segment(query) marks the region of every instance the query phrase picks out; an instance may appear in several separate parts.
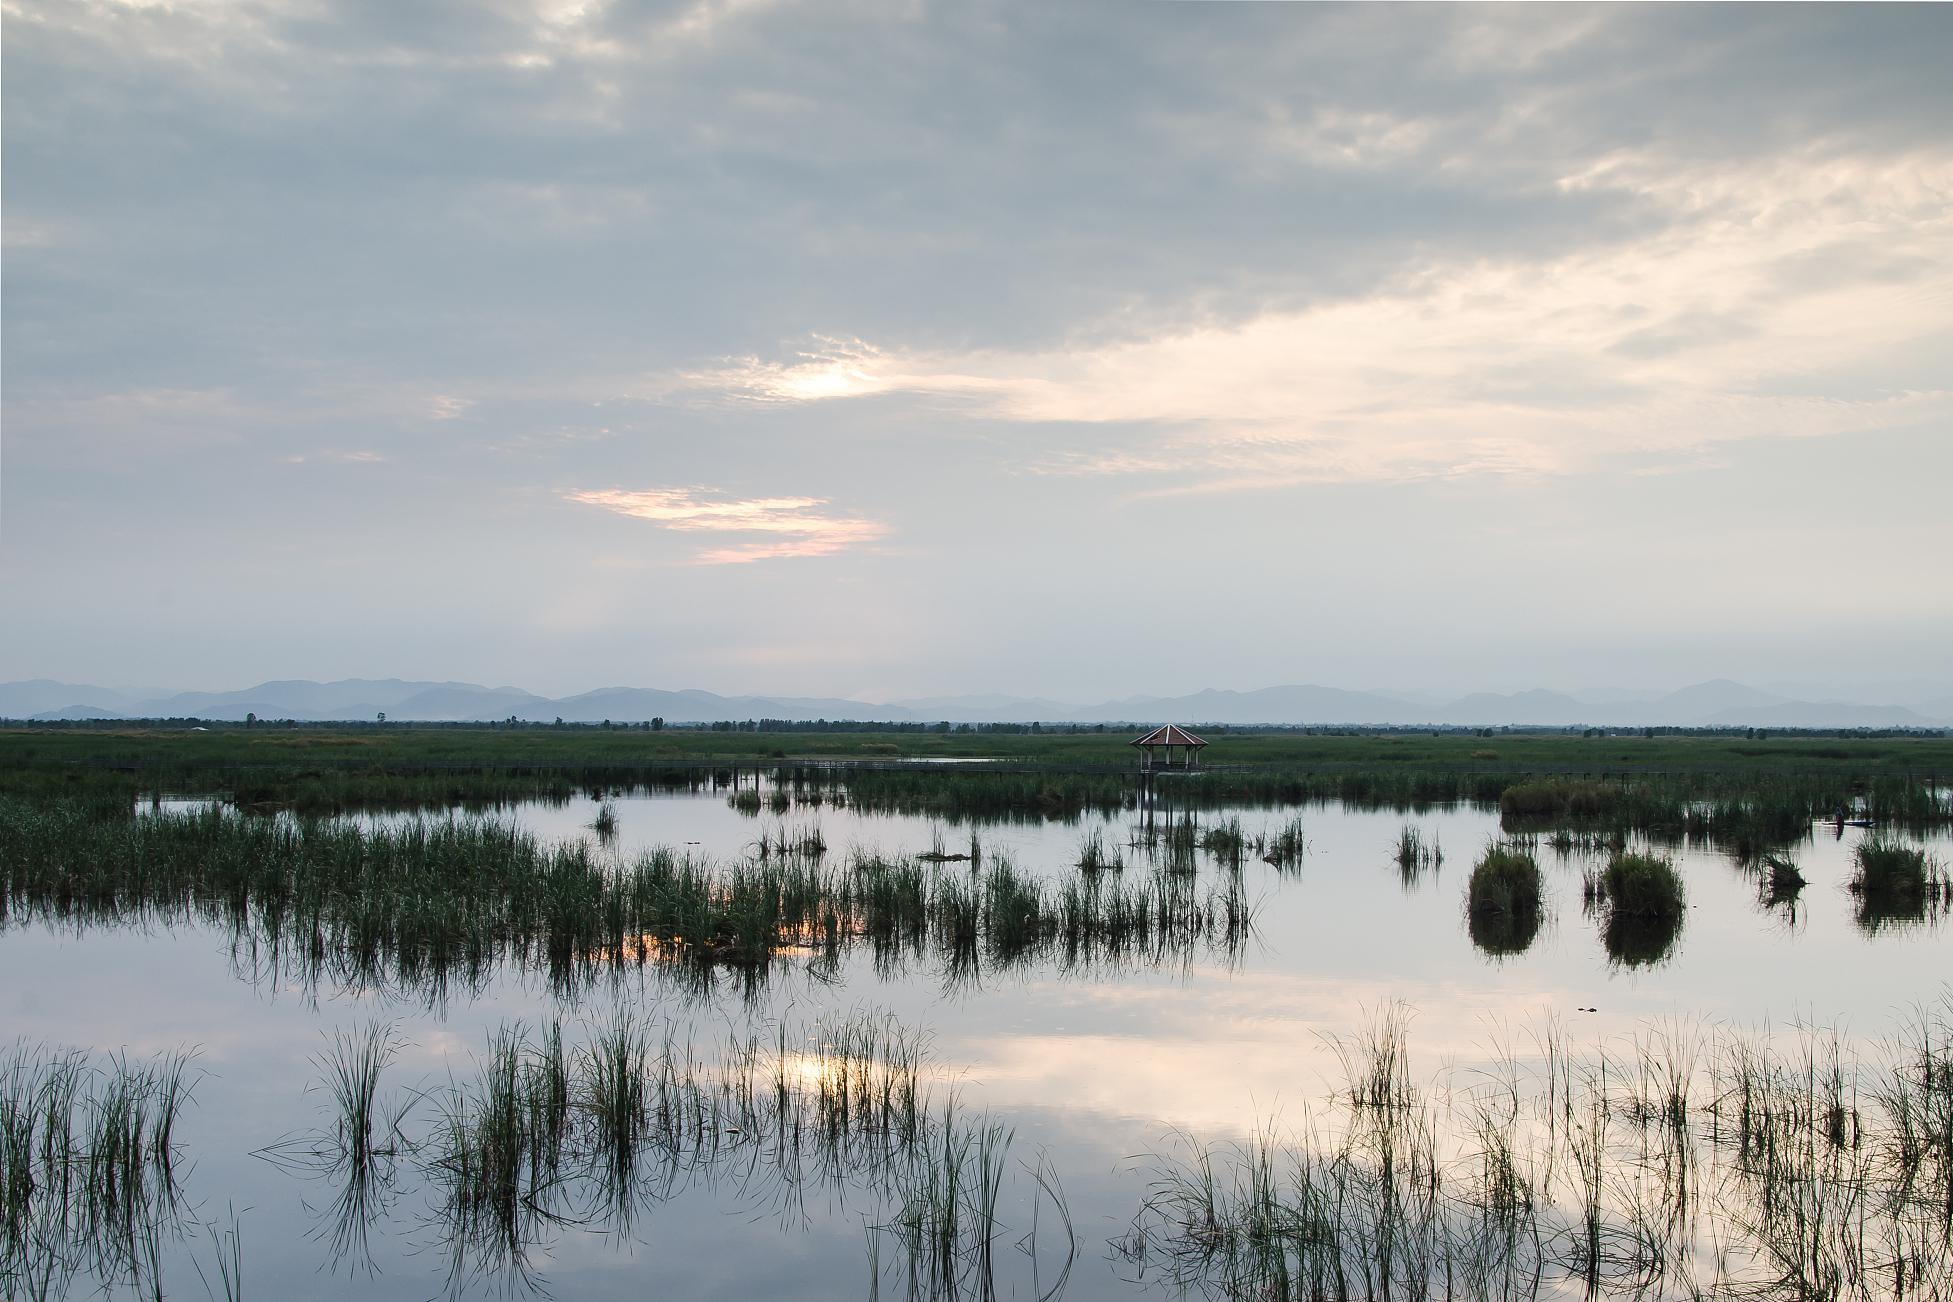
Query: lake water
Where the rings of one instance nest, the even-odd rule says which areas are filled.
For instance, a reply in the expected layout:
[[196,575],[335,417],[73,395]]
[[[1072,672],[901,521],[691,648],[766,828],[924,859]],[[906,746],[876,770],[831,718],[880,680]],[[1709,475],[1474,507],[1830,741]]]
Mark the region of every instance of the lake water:
[[[534,1225],[526,1277],[495,1262],[455,1269],[442,1173],[403,1155],[392,1166],[364,1254],[333,1240],[334,1182],[289,1159],[332,1124],[320,1063],[330,1036],[389,1019],[400,1047],[381,1087],[417,1134],[435,1127],[449,1083],[471,1081],[497,1027],[560,1017],[573,1044],[623,1008],[637,1010],[709,1063],[729,1037],[817,1047],[822,1018],[883,1015],[927,1038],[932,1088],[1010,1132],[992,1282],[997,1297],[1103,1299],[1178,1293],[1128,1249],[1156,1154],[1188,1137],[1226,1143],[1314,1110],[1343,1077],[1335,1046],[1395,1003],[1407,1010],[1416,1081],[1459,1081],[1557,1020],[1576,1044],[1626,1046],[1658,1027],[1789,1028],[1811,1021],[1839,1028],[1850,1051],[1868,1054],[1913,1002],[1937,998],[1953,968],[1953,933],[1937,922],[1862,930],[1847,883],[1860,830],[1823,827],[1789,852],[1809,882],[1794,910],[1761,905],[1754,875],[1713,849],[1667,847],[1688,887],[1688,915],[1668,955],[1641,967],[1612,962],[1582,899],[1583,873],[1600,860],[1535,847],[1547,884],[1547,921],[1524,953],[1493,958],[1472,944],[1463,901],[1473,860],[1501,835],[1496,814],[1459,806],[1407,813],[1317,806],[1199,812],[1203,823],[1236,816],[1250,838],[1301,815],[1308,847],[1298,866],[1278,869],[1249,855],[1237,871],[1257,910],[1253,939],[1233,953],[1203,952],[1180,961],[1069,969],[1047,962],[955,974],[930,961],[880,968],[859,950],[828,971],[787,961],[756,991],[730,979],[707,991],[679,988],[653,968],[632,968],[566,995],[532,972],[502,967],[476,989],[372,991],[307,984],[241,961],[227,935],[194,926],[61,931],[18,921],[0,933],[0,1004],[6,1037],[134,1056],[195,1048],[195,1102],[180,1126],[187,1215],[161,1261],[167,1290],[194,1298],[216,1283],[211,1226],[237,1232],[247,1294],[293,1298],[490,1296],[540,1285],[558,1297],[843,1298],[947,1291],[912,1278],[887,1189],[871,1179],[789,1177],[745,1149],[668,1172],[628,1220],[580,1214]],[[618,796],[607,854],[674,845],[720,862],[749,856],[763,834],[818,824],[830,856],[967,849],[971,826],[828,806],[754,815],[735,808],[722,791]],[[1054,880],[1069,876],[1090,833],[1123,850],[1131,878],[1149,873],[1126,813],[978,826],[984,856]],[[504,811],[543,838],[591,838],[595,800]],[[1406,823],[1443,861],[1407,874],[1393,856]],[[1062,1191],[1076,1252],[1067,1247],[1034,1169]],[[1199,878],[1219,880],[1230,869],[1201,854]],[[1580,1294],[1580,1281],[1546,1281],[1541,1294]]]

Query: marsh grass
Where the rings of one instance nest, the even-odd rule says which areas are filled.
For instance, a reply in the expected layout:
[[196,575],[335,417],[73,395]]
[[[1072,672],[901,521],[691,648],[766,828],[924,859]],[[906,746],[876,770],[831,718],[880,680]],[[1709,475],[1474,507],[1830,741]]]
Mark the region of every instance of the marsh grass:
[[1170,875],[1193,877],[1198,868],[1196,853],[1201,842],[1201,828],[1192,813],[1183,813],[1180,817],[1167,819],[1159,839],[1159,855],[1155,856],[1155,864],[1162,871]]
[[1116,845],[1109,845],[1102,828],[1095,826],[1081,838],[1076,866],[1085,873],[1095,873],[1103,871],[1123,871],[1125,862]]
[[903,1251],[908,1296],[932,1298],[992,1297],[996,1265],[995,1245],[1001,1230],[998,1207],[1013,1132],[988,1119],[972,1125],[959,1122],[953,1101],[945,1101],[939,1118],[928,1129],[928,1143],[914,1146],[893,1172],[900,1201],[891,1220],[870,1230],[894,1237]]
[[816,819],[790,826],[784,821],[763,829],[754,843],[755,857],[763,862],[773,859],[803,858],[817,859],[826,854],[828,847],[820,822]]
[[[421,1224],[444,1261],[451,1295],[479,1288],[542,1291],[541,1253],[571,1229],[627,1237],[638,1215],[688,1190],[712,1186],[732,1197],[742,1212],[801,1224],[810,1195],[867,1198],[875,1236],[893,1241],[909,1276],[932,1297],[951,1287],[982,1296],[998,1269],[1010,1132],[987,1116],[965,1116],[922,1034],[873,1009],[753,1027],[700,1050],[689,1022],[620,1007],[567,1038],[560,1023],[504,1023],[491,1032],[483,1052],[437,1087],[408,1092],[431,1101],[428,1121],[399,1132],[398,1159],[413,1168],[430,1204]],[[1031,1167],[1034,1210],[1053,1199],[1066,1230],[1065,1272],[1076,1246],[1054,1175]],[[299,1143],[336,1143],[334,1131]]]
[[1199,838],[1199,847],[1229,869],[1239,869],[1248,845],[1248,841],[1238,816],[1232,815],[1201,830]]
[[1393,850],[1393,858],[1402,881],[1407,888],[1415,884],[1428,872],[1436,870],[1443,862],[1442,850],[1434,839],[1426,843],[1421,828],[1407,822],[1401,828]]
[[333,1031],[326,1048],[312,1060],[319,1077],[314,1089],[324,1096],[333,1125],[302,1140],[290,1137],[259,1151],[257,1155],[288,1171],[305,1173],[330,1184],[333,1194],[324,1228],[334,1265],[344,1264],[354,1274],[373,1272],[370,1232],[374,1224],[391,1210],[395,1188],[395,1160],[404,1141],[405,1115],[415,1099],[395,1100],[383,1108],[380,1080],[403,1046],[391,1021],[375,1020],[360,1027]]
[[228,1227],[213,1223],[204,1223],[203,1227],[211,1238],[212,1271],[206,1273],[200,1260],[193,1262],[207,1293],[219,1302],[241,1302],[244,1295],[242,1239],[240,1219],[234,1207],[227,1208]]
[[160,1259],[164,1245],[182,1238],[185,1209],[178,1179],[176,1125],[190,1098],[192,1054],[176,1051],[139,1063],[120,1053],[98,1060],[85,1053],[17,1040],[0,1060],[0,1285],[9,1297],[38,1298],[63,1295],[77,1276],[91,1279],[104,1290],[125,1287],[137,1292],[160,1292]]
[[[205,922],[228,928],[239,964],[252,973],[353,988],[403,988],[438,994],[456,982],[477,987],[501,962],[542,970],[559,989],[577,988],[626,967],[674,968],[703,981],[715,970],[735,969],[754,982],[787,958],[831,966],[851,946],[866,945],[882,965],[936,963],[967,975],[978,965],[1174,961],[1202,953],[1230,954],[1249,937],[1252,910],[1238,881],[1201,890],[1156,880],[1088,889],[1029,878],[1000,854],[951,872],[918,861],[857,854],[837,865],[810,851],[718,866],[668,849],[649,850],[621,863],[598,856],[581,838],[547,846],[506,823],[488,819],[419,820],[377,829],[344,821],[257,817],[215,810],[106,820],[57,804],[0,820],[0,895],[8,915],[73,928],[131,922]],[[809,834],[785,837],[805,850]]]
[[1264,861],[1279,869],[1292,869],[1300,865],[1307,851],[1304,822],[1300,814],[1290,817],[1270,833],[1265,833],[1258,847]]
[[1147,1181],[1142,1208],[1115,1248],[1144,1281],[1227,1299],[1622,1297],[1626,1298],[1935,1299],[1953,1290],[1953,1201],[1946,1127],[1953,1114],[1953,993],[1917,1011],[1876,1061],[1860,1062],[1829,1029],[1800,1027],[1793,1043],[1678,1019],[1579,1054],[1557,1023],[1536,1032],[1531,1054],[1494,1043],[1488,1066],[1411,1085],[1403,1010],[1383,1009],[1365,1033],[1339,1043],[1342,1083],[1295,1125],[1216,1146],[1180,1134],[1140,1164]]

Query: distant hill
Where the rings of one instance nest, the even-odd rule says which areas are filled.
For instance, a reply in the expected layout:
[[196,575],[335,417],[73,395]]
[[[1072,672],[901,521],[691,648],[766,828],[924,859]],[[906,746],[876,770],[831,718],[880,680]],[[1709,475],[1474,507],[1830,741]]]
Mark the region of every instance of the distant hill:
[[128,717],[117,712],[87,705],[70,705],[57,710],[45,711],[30,717],[34,721],[68,721],[98,719],[111,719]]
[[1309,685],[1290,685],[1243,692],[1210,689],[1178,698],[1140,698],[1077,710],[1073,718],[1089,721],[1145,722],[1155,720],[1239,724],[1295,722],[1398,724],[1433,722],[1432,707],[1377,694]]
[[889,702],[887,708],[905,711],[909,717],[931,721],[948,720],[958,722],[1010,722],[1071,720],[1079,709],[1075,705],[1039,698],[1018,697],[999,694],[970,694],[966,695],[906,699]]
[[56,713],[75,706],[92,706],[117,711],[133,703],[133,697],[114,689],[65,683],[48,678],[0,684],[0,715],[17,718]]
[[1779,704],[1734,708],[1721,711],[1709,719],[1710,723],[1752,727],[1887,728],[1907,728],[1928,727],[1946,721],[1933,719],[1905,707],[1856,705],[1836,703],[1784,702]]
[[323,722],[372,719],[382,712],[398,721],[469,722],[514,718],[535,722],[637,722],[658,717],[675,724],[762,719],[964,723],[1019,722],[1262,724],[1638,727],[1645,725],[1856,728],[1953,726],[1953,696],[1922,702],[1911,708],[1895,704],[1796,700],[1727,680],[1713,680],[1657,696],[1627,692],[1584,692],[1579,696],[1540,689],[1510,693],[1478,692],[1448,701],[1418,694],[1354,691],[1316,685],[1283,685],[1247,691],[1208,689],[1177,697],[1138,696],[1084,706],[1037,698],[991,695],[931,697],[876,704],[843,698],[721,695],[695,689],[675,690],[614,686],[555,699],[514,687],[395,679],[275,680],[231,692],[177,692],[135,697],[126,691],[38,679],[0,685],[0,718],[39,720],[187,717],[235,721],[254,714],[260,719]]
[[1540,726],[1556,726],[1590,721],[1598,714],[1614,712],[1617,707],[1597,707],[1560,693],[1536,689],[1507,695],[1480,693],[1462,698],[1436,712],[1431,721],[1472,725],[1524,724]]
[[1680,689],[1647,703],[1647,708],[1654,713],[1681,718],[1712,718],[1730,711],[1761,709],[1795,703],[1785,697],[1745,686],[1726,679],[1717,679]]

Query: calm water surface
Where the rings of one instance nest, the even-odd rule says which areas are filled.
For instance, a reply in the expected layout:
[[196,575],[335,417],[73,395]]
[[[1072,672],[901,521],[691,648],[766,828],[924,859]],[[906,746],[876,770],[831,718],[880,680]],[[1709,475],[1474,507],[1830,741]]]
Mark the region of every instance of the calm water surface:
[[[1077,973],[1037,964],[953,981],[931,963],[879,974],[864,952],[821,974],[788,963],[756,993],[727,981],[708,994],[678,992],[654,970],[626,972],[574,996],[558,996],[535,974],[503,969],[480,990],[378,993],[291,984],[240,964],[226,935],[194,927],[61,932],[19,923],[0,933],[0,1003],[7,1037],[141,1055],[194,1046],[199,1077],[182,1133],[185,1189],[198,1219],[239,1229],[247,1295],[423,1299],[451,1289],[433,1184],[404,1165],[371,1238],[371,1272],[335,1254],[329,1238],[331,1188],[262,1155],[330,1122],[317,1061],[330,1033],[392,1018],[402,1047],[383,1088],[398,1100],[472,1075],[494,1029],[512,1019],[564,1018],[568,1039],[623,1005],[646,1013],[708,1052],[726,1037],[784,1022],[801,1042],[824,1014],[881,1011],[928,1035],[937,1087],[1012,1131],[996,1291],[1032,1298],[1051,1290],[1062,1262],[1050,1202],[1039,1198],[1030,1166],[1056,1172],[1078,1247],[1060,1296],[1083,1300],[1172,1293],[1114,1250],[1145,1195],[1145,1155],[1173,1142],[1175,1131],[1225,1141],[1311,1107],[1341,1079],[1329,1037],[1351,1034],[1392,1000],[1408,1006],[1419,1079],[1466,1073],[1557,1016],[1580,1042],[1620,1041],[1675,1018],[1745,1028],[1824,1022],[1867,1048],[1912,1001],[1934,997],[1953,968],[1953,935],[1935,923],[1862,932],[1846,887],[1859,830],[1822,827],[1791,852],[1809,883],[1795,911],[1761,906],[1753,876],[1713,849],[1671,849],[1688,887],[1689,915],[1668,958],[1640,969],[1612,964],[1582,903],[1582,874],[1595,860],[1537,847],[1548,882],[1548,921],[1524,954],[1494,960],[1467,937],[1463,901],[1472,861],[1500,832],[1495,814],[1463,807],[1404,813],[1319,806],[1203,812],[1206,823],[1233,813],[1250,836],[1302,814],[1309,848],[1299,867],[1280,871],[1249,856],[1241,880],[1258,906],[1255,939],[1235,957]],[[892,1212],[870,1189],[814,1181],[792,1191],[730,1165],[689,1174],[623,1231],[563,1225],[546,1232],[529,1259],[538,1283],[558,1297],[866,1297],[879,1267],[886,1296],[907,1292],[900,1252],[874,1232]],[[828,807],[749,815],[718,792],[618,797],[609,854],[675,845],[721,862],[749,855],[762,832],[818,824],[831,856],[966,849],[970,827]],[[1124,847],[1136,815],[980,826],[984,855],[1054,879],[1071,873],[1088,831]],[[165,1288],[177,1296],[203,1296],[212,1241],[194,1228],[165,1254]],[[591,838],[594,800],[505,811],[542,838]],[[1441,864],[1407,876],[1392,857],[1407,822],[1443,852]],[[526,1285],[499,1271],[462,1280],[458,1292],[493,1296]],[[1041,1227],[1035,1259],[1019,1243],[1035,1215]],[[1203,880],[1226,871],[1202,855]],[[1128,876],[1149,871],[1130,849]]]

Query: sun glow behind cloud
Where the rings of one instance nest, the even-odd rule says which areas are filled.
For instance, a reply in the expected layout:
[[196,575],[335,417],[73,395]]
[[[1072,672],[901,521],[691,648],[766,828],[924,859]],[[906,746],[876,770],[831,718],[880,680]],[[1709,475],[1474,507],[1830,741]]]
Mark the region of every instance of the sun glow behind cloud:
[[1044,474],[1176,477],[1169,491],[1486,474],[1556,475],[1614,468],[1663,469],[1696,462],[1722,444],[1759,438],[1827,436],[1953,418],[1953,393],[1924,371],[1871,385],[1859,378],[1949,332],[1953,299],[1953,155],[1942,151],[1874,162],[1824,157],[1694,172],[1624,154],[1562,181],[1564,190],[1604,187],[1631,192],[1669,214],[1650,234],[1544,261],[1423,262],[1380,293],[1153,336],[1031,353],[989,349],[944,354],[830,339],[786,363],[749,358],[682,376],[682,388],[787,405],[896,394],[952,398],[980,417],[1051,426],[1126,423],[1151,432],[1117,450],[1059,442],[1022,469]]
[[699,564],[737,564],[769,559],[826,556],[887,536],[888,527],[874,520],[830,515],[823,511],[829,499],[813,497],[726,499],[699,487],[645,490],[588,490],[566,494],[568,500],[599,507],[678,532],[751,533],[773,536],[770,540],[734,543],[702,550],[693,557]]

